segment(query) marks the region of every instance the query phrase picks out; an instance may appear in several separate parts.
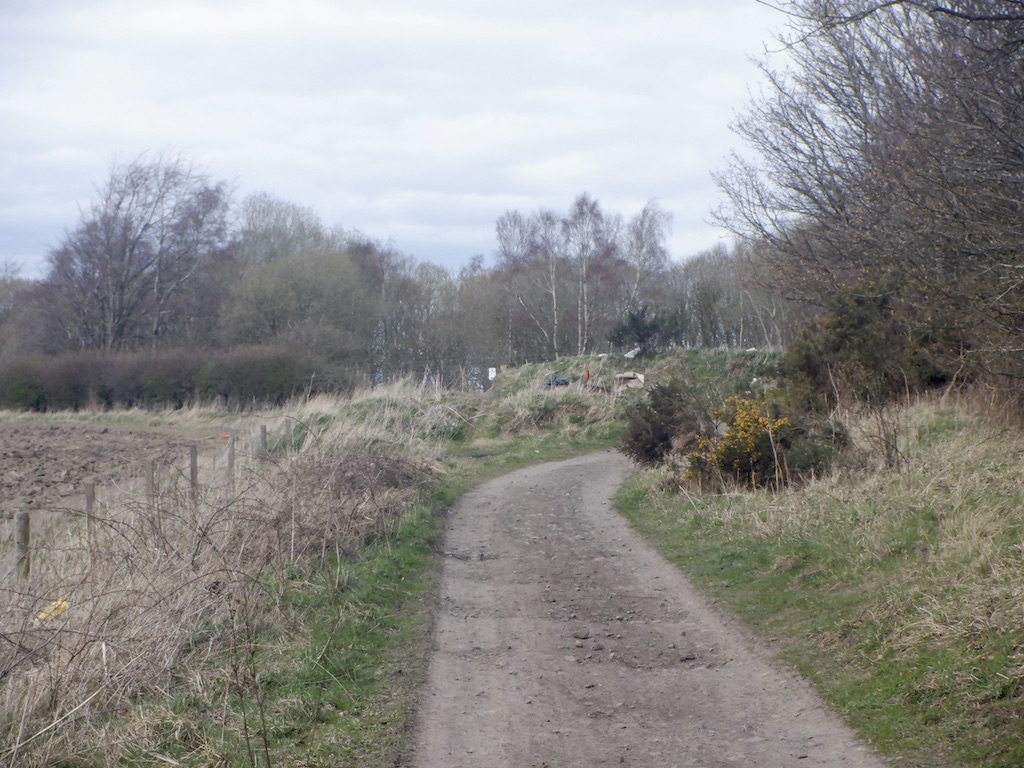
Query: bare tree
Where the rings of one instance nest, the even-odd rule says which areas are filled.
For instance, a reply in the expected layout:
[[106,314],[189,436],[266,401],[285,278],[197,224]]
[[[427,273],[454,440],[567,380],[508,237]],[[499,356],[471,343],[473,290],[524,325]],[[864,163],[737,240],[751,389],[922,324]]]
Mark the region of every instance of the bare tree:
[[661,207],[656,199],[650,199],[643,209],[630,220],[625,231],[624,255],[633,270],[632,286],[627,301],[627,309],[635,309],[639,307],[641,297],[652,281],[667,268],[669,257],[666,240],[671,230],[672,215]]
[[48,320],[60,328],[70,345],[81,348],[124,349],[146,343],[156,345],[173,320],[175,304],[206,258],[226,246],[229,195],[225,183],[215,183],[180,156],[142,155],[126,163],[115,164],[108,179],[89,208],[82,212],[80,223],[48,254],[49,270],[45,280],[51,302]]
[[514,359],[512,347],[523,347],[525,339],[514,340],[523,334],[522,323],[517,323],[516,318],[521,315],[527,318],[530,328],[542,338],[541,357],[559,357],[559,323],[558,308],[560,245],[557,240],[549,243],[550,225],[555,216],[544,212],[528,218],[518,211],[508,211],[499,218],[496,225],[498,248],[496,255],[498,269],[505,277],[503,283],[507,298],[507,319],[508,359]]
[[934,17],[946,17],[962,21],[988,23],[1012,23],[1024,21],[1024,4],[1019,0],[962,0],[958,2],[936,2],[932,0],[847,0],[842,3],[818,3],[812,9],[800,0],[772,2],[768,0],[758,0],[761,4],[781,10],[793,17],[812,24],[819,28],[860,22],[873,14],[900,6],[913,9]]
[[571,306],[575,268],[569,252],[564,217],[551,210],[543,209],[528,217],[517,211],[506,212],[497,222],[498,247],[496,268],[502,275],[508,301],[509,339],[523,359],[557,359],[572,342],[568,337],[566,312]]
[[599,203],[584,192],[577,197],[563,223],[563,235],[568,256],[575,268],[577,289],[576,306],[577,331],[576,336],[576,354],[585,354],[591,341],[592,289],[592,269],[595,261],[607,256],[616,244]]
[[528,217],[515,210],[505,213],[497,222],[498,245],[495,271],[506,292],[507,340],[507,360],[514,361],[556,358],[565,353],[584,354],[592,350],[596,341],[605,340],[630,311],[635,311],[661,289],[652,278],[667,267],[668,255],[665,238],[672,217],[652,199],[625,227],[619,214],[603,211],[598,201],[585,193],[578,196],[566,214],[544,209]]
[[329,230],[314,210],[276,197],[266,192],[257,192],[246,197],[242,202],[236,227],[237,249],[238,258],[246,262],[255,263],[267,262],[304,253],[321,252],[327,249],[338,247],[344,239],[343,233]]
[[730,167],[716,177],[727,198],[718,220],[748,241],[762,243],[779,279],[826,301],[838,291],[887,292],[914,332],[951,338],[950,356],[966,350],[979,367],[1024,374],[1005,352],[1020,346],[1013,340],[1024,330],[1024,288],[1019,255],[1024,249],[1024,234],[1019,201],[1024,198],[1024,25],[1020,2],[827,2],[823,0],[798,0],[784,6],[791,15],[792,31],[782,42],[788,65],[779,69],[764,62],[765,89],[738,119],[735,129],[753,150],[755,158],[734,157]]

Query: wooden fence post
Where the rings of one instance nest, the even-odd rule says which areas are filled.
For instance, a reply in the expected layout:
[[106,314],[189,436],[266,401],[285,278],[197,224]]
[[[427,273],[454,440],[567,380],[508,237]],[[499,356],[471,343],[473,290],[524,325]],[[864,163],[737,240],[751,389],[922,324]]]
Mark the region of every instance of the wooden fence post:
[[157,465],[156,460],[150,459],[146,465],[146,488],[145,490],[148,507],[152,516],[152,522],[158,535],[162,536],[162,513],[157,498]]
[[150,506],[155,508],[156,504],[156,461],[151,459],[146,465],[146,470],[145,481],[146,487],[145,489],[147,502]]
[[195,505],[198,503],[198,446],[192,445],[190,448],[190,495],[192,504]]
[[262,458],[266,457],[268,453],[267,426],[264,424],[260,424],[260,454]]
[[17,564],[17,573],[22,580],[28,580],[30,573],[30,516],[28,512],[19,512],[16,516],[16,542]]
[[95,482],[87,482],[85,485],[85,507],[87,530],[87,540],[91,546],[93,538],[94,521],[95,511]]
[[236,439],[234,435],[231,435],[228,440],[227,467],[227,484],[230,492],[234,490],[235,467]]

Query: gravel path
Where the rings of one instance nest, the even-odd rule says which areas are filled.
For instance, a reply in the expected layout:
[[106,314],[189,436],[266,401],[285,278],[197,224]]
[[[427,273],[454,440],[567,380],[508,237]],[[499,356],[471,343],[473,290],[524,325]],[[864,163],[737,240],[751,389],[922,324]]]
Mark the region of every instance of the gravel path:
[[447,534],[429,679],[420,708],[413,765],[419,768],[617,766],[783,767],[840,766],[848,768],[883,767],[823,706],[806,683],[775,663],[733,621],[708,604],[681,575],[650,548],[613,510],[610,499],[629,471],[628,462],[612,451],[562,462],[537,466],[494,480],[465,497],[454,510]]

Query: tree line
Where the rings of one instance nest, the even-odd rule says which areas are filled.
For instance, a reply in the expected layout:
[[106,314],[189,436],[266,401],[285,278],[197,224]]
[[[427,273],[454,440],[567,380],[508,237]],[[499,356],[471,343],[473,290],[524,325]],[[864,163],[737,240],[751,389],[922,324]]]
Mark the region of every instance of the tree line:
[[1024,371],[1024,73],[1024,8],[1018,0],[952,0],[943,3],[906,0],[798,0],[783,3],[790,27],[780,38],[779,53],[762,60],[762,88],[736,120],[735,129],[747,146],[716,176],[726,201],[717,211],[718,221],[757,252],[776,288],[817,305],[822,321],[803,336],[795,363],[819,389],[847,385],[864,397],[879,399],[918,386],[982,379],[1019,391]]
[[[458,273],[416,259],[353,230],[329,226],[314,211],[261,191],[234,205],[229,188],[180,155],[146,154],[115,165],[79,218],[49,252],[44,277],[29,282],[10,269],[0,279],[0,354],[9,370],[49,370],[40,360],[87,355],[89,360],[144,358],[150,370],[164,369],[156,360],[178,360],[172,367],[195,369],[189,381],[211,381],[199,362],[185,364],[182,352],[218,361],[222,372],[233,358],[252,368],[260,348],[279,370],[286,350],[306,388],[343,389],[362,384],[379,384],[411,376],[449,386],[479,386],[486,367],[553,360],[561,356],[641,348],[645,353],[672,348],[781,345],[794,333],[791,304],[760,287],[747,252],[717,246],[683,261],[672,259],[666,245],[672,217],[653,199],[631,217],[605,210],[590,194],[579,194],[567,210],[507,211],[495,221],[495,253],[475,256]],[[77,367],[73,362],[60,368],[64,377]]]
[[793,0],[778,4],[790,21],[777,49],[761,62],[762,84],[732,126],[745,145],[715,176],[724,199],[713,215],[734,242],[682,257],[666,249],[672,217],[655,199],[628,215],[609,210],[583,192],[563,210],[507,211],[496,218],[494,252],[475,256],[457,273],[422,261],[355,231],[325,224],[315,211],[261,192],[234,203],[230,188],[179,155],[147,154],[115,165],[75,224],[51,248],[44,277],[25,281],[11,267],[0,273],[0,357],[9,371],[14,361],[74,355],[162,355],[183,350],[223,361],[219,377],[197,369],[201,382],[243,379],[228,374],[233,349],[252,366],[263,349],[273,371],[298,355],[307,388],[342,388],[414,377],[449,386],[478,386],[485,367],[599,352],[711,347],[789,347],[787,368],[811,393],[848,391],[877,400],[913,388],[981,378],[1017,389],[1024,375],[1024,17],[1019,0],[848,0]]

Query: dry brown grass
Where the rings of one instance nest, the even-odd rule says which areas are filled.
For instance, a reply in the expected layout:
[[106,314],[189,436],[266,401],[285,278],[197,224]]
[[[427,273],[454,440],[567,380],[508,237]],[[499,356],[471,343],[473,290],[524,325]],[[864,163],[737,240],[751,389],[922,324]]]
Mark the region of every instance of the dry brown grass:
[[[45,766],[64,760],[111,766],[150,740],[156,728],[180,730],[179,741],[202,753],[201,732],[170,709],[153,721],[160,704],[191,689],[204,694],[221,691],[225,729],[242,727],[228,715],[228,696],[239,696],[238,677],[256,674],[245,666],[253,628],[276,621],[273,596],[267,585],[283,581],[291,570],[329,555],[344,558],[359,551],[369,541],[388,533],[405,512],[426,479],[425,463],[398,450],[374,447],[374,441],[389,430],[367,424],[349,429],[336,417],[346,402],[306,402],[282,413],[270,414],[275,444],[288,445],[295,424],[304,424],[301,445],[263,457],[252,433],[236,453],[235,475],[227,477],[223,449],[203,457],[198,488],[192,489],[187,466],[167,467],[151,497],[138,482],[106,489],[90,527],[81,513],[66,513],[50,526],[34,531],[31,578],[23,582],[9,574],[0,584],[0,721],[7,745],[0,750],[0,765]],[[214,673],[202,667],[204,644],[208,651],[228,645],[239,666]],[[127,716],[140,698],[150,702],[140,716]],[[186,653],[201,664],[183,671],[179,661]],[[120,722],[116,734],[108,723]],[[202,420],[197,413],[182,418]]]
[[932,757],[955,750],[962,765],[1008,766],[1024,764],[1019,732],[1024,710],[1024,437],[1017,416],[1000,411],[1001,402],[974,392],[963,398],[950,394],[916,401],[887,416],[888,440],[880,440],[877,414],[848,412],[841,415],[856,443],[841,465],[801,486],[774,491],[681,495],[666,470],[645,472],[641,489],[629,489],[633,523],[645,530],[705,586],[760,627],[765,627],[876,744],[917,764],[947,764]]
[[[698,503],[706,516],[755,538],[834,552],[853,570],[890,569],[904,560],[913,571],[888,577],[900,586],[900,599],[885,601],[886,622],[897,624],[900,643],[915,643],[915,639],[963,637],[971,632],[1018,629],[1024,619],[1024,544],[1020,544],[1024,523],[1024,433],[987,407],[979,409],[978,396],[963,400],[948,396],[916,402],[891,419],[900,429],[894,433],[902,459],[898,467],[888,467],[886,456],[891,447],[878,444],[874,414],[848,412],[844,416],[856,441],[851,462],[794,490],[718,494],[713,505]],[[766,572],[771,573],[796,568],[806,556],[785,551]],[[651,476],[650,485],[674,492],[672,471]],[[906,597],[920,589],[919,599]]]

